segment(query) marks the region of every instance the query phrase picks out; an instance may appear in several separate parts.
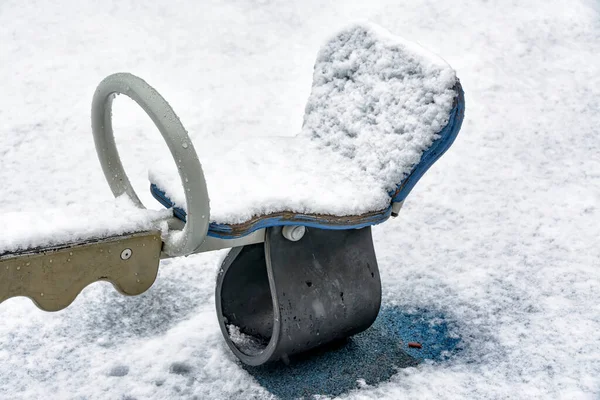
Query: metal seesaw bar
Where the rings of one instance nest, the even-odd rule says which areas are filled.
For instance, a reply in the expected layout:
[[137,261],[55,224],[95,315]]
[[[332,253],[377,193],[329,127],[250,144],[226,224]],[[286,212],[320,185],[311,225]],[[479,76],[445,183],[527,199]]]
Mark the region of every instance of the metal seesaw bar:
[[97,281],[109,281],[121,293],[127,295],[138,295],[146,291],[155,281],[159,265],[162,243],[159,231],[149,231],[98,240],[32,250],[0,256],[0,303],[12,297],[23,296],[30,298],[40,309],[47,311],[58,311],[68,306],[86,286]]

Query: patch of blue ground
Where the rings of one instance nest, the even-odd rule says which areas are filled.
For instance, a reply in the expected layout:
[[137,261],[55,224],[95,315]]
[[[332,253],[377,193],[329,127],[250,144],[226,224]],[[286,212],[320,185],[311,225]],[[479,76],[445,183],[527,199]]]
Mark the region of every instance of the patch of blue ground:
[[[399,369],[416,366],[425,359],[441,361],[451,356],[460,350],[460,338],[450,334],[449,323],[441,313],[424,310],[419,310],[414,313],[407,313],[397,308],[389,307],[381,310],[377,319],[371,328],[348,339],[291,359],[287,365],[281,362],[259,367],[244,367],[262,386],[282,400],[310,398],[315,395],[338,396],[357,388],[359,379],[363,379],[367,384],[372,385],[389,380]],[[422,345],[422,349],[408,348],[408,342],[417,342]]]

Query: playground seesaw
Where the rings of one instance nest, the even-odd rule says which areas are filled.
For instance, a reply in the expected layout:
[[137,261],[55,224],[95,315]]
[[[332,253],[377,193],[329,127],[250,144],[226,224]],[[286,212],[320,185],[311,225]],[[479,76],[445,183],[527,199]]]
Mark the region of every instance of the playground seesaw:
[[[112,75],[100,82],[92,101],[92,130],[99,161],[116,201],[114,210],[93,210],[100,218],[89,218],[86,226],[67,235],[58,223],[57,232],[46,231],[28,240],[0,240],[0,302],[15,296],[28,296],[42,310],[55,311],[67,307],[88,284],[102,280],[111,282],[123,295],[138,295],[149,289],[155,280],[161,259],[227,248],[231,249],[220,267],[216,284],[217,318],[228,346],[243,363],[257,365],[283,358],[365,330],[374,322],[381,304],[381,283],[370,227],[399,214],[402,204],[419,179],[452,144],[460,129],[465,110],[462,87],[453,70],[440,58],[371,24],[361,23],[349,26],[332,37],[319,51],[314,69],[313,84],[300,133],[293,137],[255,138],[240,141],[200,162],[193,143],[173,109],[155,89],[139,78],[125,72]],[[113,134],[111,112],[114,95],[123,94],[137,102],[151,118],[166,142],[177,168],[171,168],[172,160],[156,162],[149,172],[151,193],[169,212],[146,211],[130,183],[119,158]],[[122,211],[124,202],[134,204]],[[61,221],[60,210],[52,215]],[[65,210],[64,221],[72,218]]]

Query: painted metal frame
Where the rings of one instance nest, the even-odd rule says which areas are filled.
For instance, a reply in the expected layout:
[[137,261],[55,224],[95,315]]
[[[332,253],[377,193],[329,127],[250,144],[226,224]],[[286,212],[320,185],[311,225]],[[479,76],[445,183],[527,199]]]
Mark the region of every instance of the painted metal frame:
[[47,311],[58,311],[70,305],[85,287],[97,281],[109,281],[122,294],[133,296],[141,294],[151,287],[157,277],[162,244],[160,231],[148,231],[85,242],[73,243],[59,246],[42,248],[0,256],[0,303],[12,297],[23,296],[30,298],[40,309]]
[[131,184],[120,160],[113,133],[111,116],[112,102],[116,94],[125,94],[137,103],[150,117],[161,133],[178,167],[180,179],[185,193],[188,212],[186,224],[181,231],[169,232],[164,242],[163,251],[170,257],[189,255],[201,246],[205,239],[208,229],[210,217],[209,199],[203,171],[193,144],[177,115],[165,99],[153,88],[142,79],[128,73],[117,73],[107,77],[98,85],[93,98],[91,111],[93,136],[99,160],[106,179],[115,197],[125,194],[140,208],[145,208]]

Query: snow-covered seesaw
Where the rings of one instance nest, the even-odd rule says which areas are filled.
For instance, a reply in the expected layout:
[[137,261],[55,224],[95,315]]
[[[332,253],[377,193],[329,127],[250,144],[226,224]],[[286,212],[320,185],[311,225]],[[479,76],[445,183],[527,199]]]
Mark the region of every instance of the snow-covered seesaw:
[[[42,310],[53,311],[67,307],[88,284],[102,280],[109,281],[123,294],[136,295],[148,290],[156,278],[160,259],[231,248],[217,275],[216,302],[218,320],[228,346],[245,364],[258,365],[295,354],[367,329],[377,317],[381,301],[381,282],[369,227],[397,215],[407,195],[430,166],[451,146],[461,127],[464,114],[463,92],[455,73],[443,60],[373,25],[364,23],[351,25],[331,38],[320,50],[314,69],[314,78],[301,132],[294,137],[254,138],[225,145],[201,164],[192,141],[176,114],[159,93],[140,78],[124,73],[109,76],[99,84],[92,101],[92,130],[99,160],[116,202],[105,209],[86,210],[86,219],[73,215],[73,209],[53,210],[33,216],[21,213],[0,216],[8,226],[22,229],[22,235],[14,234],[0,242],[0,302],[15,296],[29,296]],[[137,102],[153,120],[167,144],[173,160],[157,161],[149,172],[152,195],[168,209],[163,212],[145,210],[125,173],[116,148],[111,121],[111,106],[115,94],[125,94]],[[54,220],[48,229],[35,228],[39,220]]]

